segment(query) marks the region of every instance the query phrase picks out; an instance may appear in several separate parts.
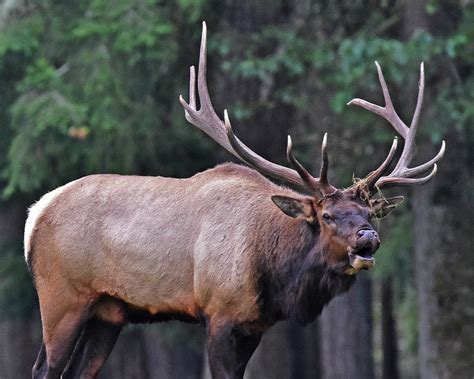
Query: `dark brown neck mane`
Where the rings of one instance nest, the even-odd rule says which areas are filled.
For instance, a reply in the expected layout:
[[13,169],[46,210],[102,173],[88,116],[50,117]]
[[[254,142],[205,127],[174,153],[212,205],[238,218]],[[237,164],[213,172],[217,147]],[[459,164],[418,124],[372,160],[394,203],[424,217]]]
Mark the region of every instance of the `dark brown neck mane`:
[[325,252],[319,241],[319,227],[311,226],[302,220],[300,227],[300,243],[292,249],[284,251],[277,248],[280,240],[277,236],[273,242],[275,246],[274,255],[261,265],[261,275],[259,279],[260,303],[263,317],[273,322],[287,319],[303,324],[311,322],[319,315],[326,304],[335,296],[348,290],[355,280],[355,276],[350,276],[343,274],[343,267],[329,267],[324,258]]

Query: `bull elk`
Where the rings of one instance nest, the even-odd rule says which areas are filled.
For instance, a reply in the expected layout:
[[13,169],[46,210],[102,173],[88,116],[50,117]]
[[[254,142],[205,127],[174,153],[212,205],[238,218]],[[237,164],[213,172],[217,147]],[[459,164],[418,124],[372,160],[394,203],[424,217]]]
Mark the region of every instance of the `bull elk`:
[[[194,66],[190,70],[189,104],[180,96],[187,120],[248,166],[227,163],[184,179],[111,175],[92,175],[73,181],[43,196],[30,210],[25,229],[25,256],[37,289],[42,320],[43,343],[33,369],[33,378],[96,377],[112,349],[123,326],[128,323],[159,321],[173,319],[204,324],[207,331],[207,348],[213,378],[242,378],[246,365],[265,331],[278,321],[288,319],[305,324],[315,319],[334,296],[348,290],[353,283],[357,272],[374,267],[374,255],[380,244],[378,233],[370,225],[371,219],[385,216],[400,203],[402,197],[386,198],[378,196],[379,190],[391,186],[424,184],[436,174],[436,162],[442,158],[445,148],[444,140],[438,154],[426,163],[410,168],[416,131],[424,93],[424,72],[421,64],[418,100],[410,128],[403,122],[395,111],[380,66],[376,63],[385,102],[384,108],[357,98],[349,102],[385,118],[405,141],[400,158],[394,169],[387,174],[397,147],[396,137],[387,157],[378,168],[346,189],[337,189],[328,182],[327,135],[322,142],[322,163],[319,178],[313,177],[296,159],[292,150],[292,140],[288,138],[287,157],[292,169],[267,161],[235,137],[226,110],[222,121],[214,111],[208,91],[206,77],[206,26],[203,22],[197,82],[200,110],[196,104]],[[285,182],[303,191],[298,192],[277,185],[265,178],[262,174]]]

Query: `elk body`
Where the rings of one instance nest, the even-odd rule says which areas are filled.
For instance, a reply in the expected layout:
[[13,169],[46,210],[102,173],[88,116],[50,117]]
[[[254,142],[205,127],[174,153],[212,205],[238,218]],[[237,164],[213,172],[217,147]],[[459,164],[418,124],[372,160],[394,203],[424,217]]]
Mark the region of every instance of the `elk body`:
[[[128,323],[174,319],[205,324],[211,372],[214,378],[242,378],[247,363],[265,331],[279,320],[290,319],[304,324],[315,319],[331,298],[349,288],[359,270],[372,268],[380,239],[370,224],[371,218],[384,216],[400,202],[400,198],[375,198],[374,193],[382,186],[420,184],[432,178],[436,171],[436,163],[443,155],[444,143],[438,155],[419,167],[407,168],[412,156],[414,136],[423,94],[423,69],[417,107],[412,125],[409,129],[394,112],[381,70],[377,66],[386,104],[383,108],[358,99],[351,101],[386,118],[406,141],[400,160],[392,172],[383,177],[395,155],[396,139],[387,158],[380,167],[348,189],[340,190],[330,185],[327,179],[328,160],[325,136],[322,151],[323,157],[320,178],[313,178],[295,159],[289,138],[287,156],[294,170],[268,162],[244,145],[233,133],[226,112],[223,123],[213,110],[206,85],[206,31],[204,23],[199,65],[198,88],[201,110],[196,109],[194,68],[191,69],[190,104],[181,99],[187,119],[251,168],[233,164],[224,164],[186,179],[109,175],[93,175],[74,181],[47,194],[31,208],[25,229],[25,255],[38,292],[43,328],[43,343],[33,370],[34,378],[95,377],[107,358],[123,326]],[[306,191],[302,193],[274,184],[258,172],[284,181]],[[428,169],[431,174],[420,178]]]

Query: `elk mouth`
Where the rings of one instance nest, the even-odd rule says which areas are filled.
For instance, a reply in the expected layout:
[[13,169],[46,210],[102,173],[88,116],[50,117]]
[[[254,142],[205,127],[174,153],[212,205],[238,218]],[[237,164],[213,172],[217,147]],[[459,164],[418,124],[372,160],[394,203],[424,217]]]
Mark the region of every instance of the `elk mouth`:
[[362,270],[368,270],[372,268],[375,264],[375,258],[372,256],[375,250],[372,244],[368,244],[362,248],[357,250],[351,249],[348,254],[349,258],[349,262],[351,267],[347,272],[349,274],[354,274]]

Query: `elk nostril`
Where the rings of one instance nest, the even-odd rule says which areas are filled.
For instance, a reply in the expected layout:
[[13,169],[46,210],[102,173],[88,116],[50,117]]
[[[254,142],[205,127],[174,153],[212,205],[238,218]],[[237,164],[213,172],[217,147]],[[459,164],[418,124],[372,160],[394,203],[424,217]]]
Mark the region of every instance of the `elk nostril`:
[[378,239],[378,233],[375,231],[371,229],[362,229],[357,232],[357,237],[359,238],[363,238],[363,237],[371,239]]

